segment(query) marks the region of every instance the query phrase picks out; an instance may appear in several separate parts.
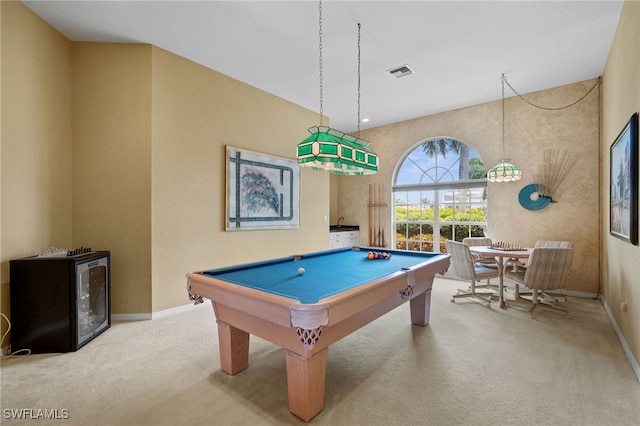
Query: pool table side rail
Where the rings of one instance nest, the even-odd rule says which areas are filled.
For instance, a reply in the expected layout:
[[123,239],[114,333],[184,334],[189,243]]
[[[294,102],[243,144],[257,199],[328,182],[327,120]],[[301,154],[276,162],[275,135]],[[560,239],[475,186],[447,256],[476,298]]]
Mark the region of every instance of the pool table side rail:
[[209,276],[214,276],[226,273],[234,272],[240,270],[244,270],[257,268],[261,268],[267,266],[290,262],[299,259],[305,259],[322,256],[339,252],[350,251],[354,249],[361,250],[361,247],[342,248],[327,250],[305,254],[296,254],[270,260],[253,262],[254,263],[239,264],[220,268],[199,270],[194,272],[192,272]]
[[[327,324],[313,324],[313,317],[308,315],[308,309],[318,309],[313,305],[294,303],[290,304],[291,322],[294,326],[307,329],[315,328],[320,325],[332,325],[342,321],[372,305],[371,301],[386,299],[402,293],[408,288],[411,279],[413,287],[410,292],[416,295],[431,290],[434,275],[447,269],[449,265],[449,255],[443,255],[430,258],[425,261],[408,268],[400,270],[337,294],[321,299],[318,303],[329,307]],[[398,306],[415,296],[403,297],[397,297]]]
[[[289,306],[293,303],[299,303],[292,299],[272,293],[262,291],[221,280],[198,273],[186,274],[189,282],[190,293],[209,299],[213,302],[219,303],[230,306],[236,306],[240,304],[245,312],[252,315],[278,324],[287,327],[291,327],[291,323],[289,311]],[[317,309],[323,309],[319,305]]]
[[[207,298],[217,303],[232,307],[241,307],[242,311],[256,317],[273,322],[285,327],[297,327],[309,329],[335,324],[370,306],[371,301],[390,297],[406,289],[409,275],[413,274],[414,285],[416,294],[430,290],[433,280],[433,275],[447,269],[449,265],[449,255],[439,255],[428,259],[407,269],[398,271],[364,284],[325,298],[314,304],[303,304],[290,298],[217,279],[200,273],[186,274],[189,282],[190,293]],[[398,299],[400,305],[407,300]],[[428,288],[423,287],[426,282]]]

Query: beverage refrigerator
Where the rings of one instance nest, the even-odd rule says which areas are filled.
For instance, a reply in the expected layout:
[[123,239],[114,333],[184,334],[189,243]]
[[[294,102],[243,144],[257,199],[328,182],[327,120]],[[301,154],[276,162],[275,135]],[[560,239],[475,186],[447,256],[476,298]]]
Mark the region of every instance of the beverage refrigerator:
[[108,329],[111,325],[110,310],[110,251],[94,251],[76,250],[65,255],[35,256],[10,261],[11,340],[11,351],[28,350],[32,353],[51,353],[76,351]]

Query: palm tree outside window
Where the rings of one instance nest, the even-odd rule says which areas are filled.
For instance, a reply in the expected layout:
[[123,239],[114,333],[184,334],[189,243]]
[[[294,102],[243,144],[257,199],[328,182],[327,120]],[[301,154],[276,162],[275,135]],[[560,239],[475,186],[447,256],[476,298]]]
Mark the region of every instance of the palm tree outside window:
[[410,150],[396,168],[393,189],[393,204],[395,234],[393,243],[395,248],[404,250],[446,252],[445,241],[449,239],[460,241],[467,236],[483,236],[486,226],[487,202],[487,184],[485,167],[481,157],[472,147],[461,141],[451,138],[432,138],[419,143]]

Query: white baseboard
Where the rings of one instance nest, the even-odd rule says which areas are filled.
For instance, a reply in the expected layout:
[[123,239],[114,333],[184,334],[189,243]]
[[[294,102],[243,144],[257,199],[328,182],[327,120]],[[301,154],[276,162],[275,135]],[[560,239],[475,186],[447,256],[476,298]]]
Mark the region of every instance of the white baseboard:
[[138,321],[151,320],[152,318],[152,314],[150,313],[141,313],[137,314],[112,314],[111,317],[112,322],[115,321]]
[[639,381],[640,381],[640,366],[634,356],[623,335],[617,324],[616,320],[608,306],[608,305],[605,299],[601,299],[601,302],[620,341],[624,351]]
[[203,306],[208,306],[210,307],[208,303],[204,303],[200,305],[195,305],[192,303],[156,312],[150,313],[124,314],[112,314],[111,317],[112,321],[143,321],[157,319]]
[[567,295],[568,296],[579,298],[598,299],[599,299],[599,297],[597,293],[591,293],[568,290],[563,289],[559,291],[559,293],[563,293]]

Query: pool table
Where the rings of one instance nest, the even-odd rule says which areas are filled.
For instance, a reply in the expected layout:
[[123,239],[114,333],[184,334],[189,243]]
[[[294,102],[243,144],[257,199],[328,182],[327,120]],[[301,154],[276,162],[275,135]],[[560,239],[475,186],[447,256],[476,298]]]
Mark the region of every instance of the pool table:
[[187,273],[187,287],[190,299],[199,304],[205,298],[210,299],[217,319],[221,369],[232,376],[248,367],[249,335],[253,334],[284,348],[286,357],[289,411],[307,422],[323,409],[327,352],[330,345],[405,302],[410,301],[411,323],[425,327],[429,322],[431,292],[434,275],[447,269],[449,265],[449,255],[392,250],[383,250],[392,256],[387,259],[368,259],[368,251],[380,251],[380,248],[352,247],[295,256],[219,269]]

